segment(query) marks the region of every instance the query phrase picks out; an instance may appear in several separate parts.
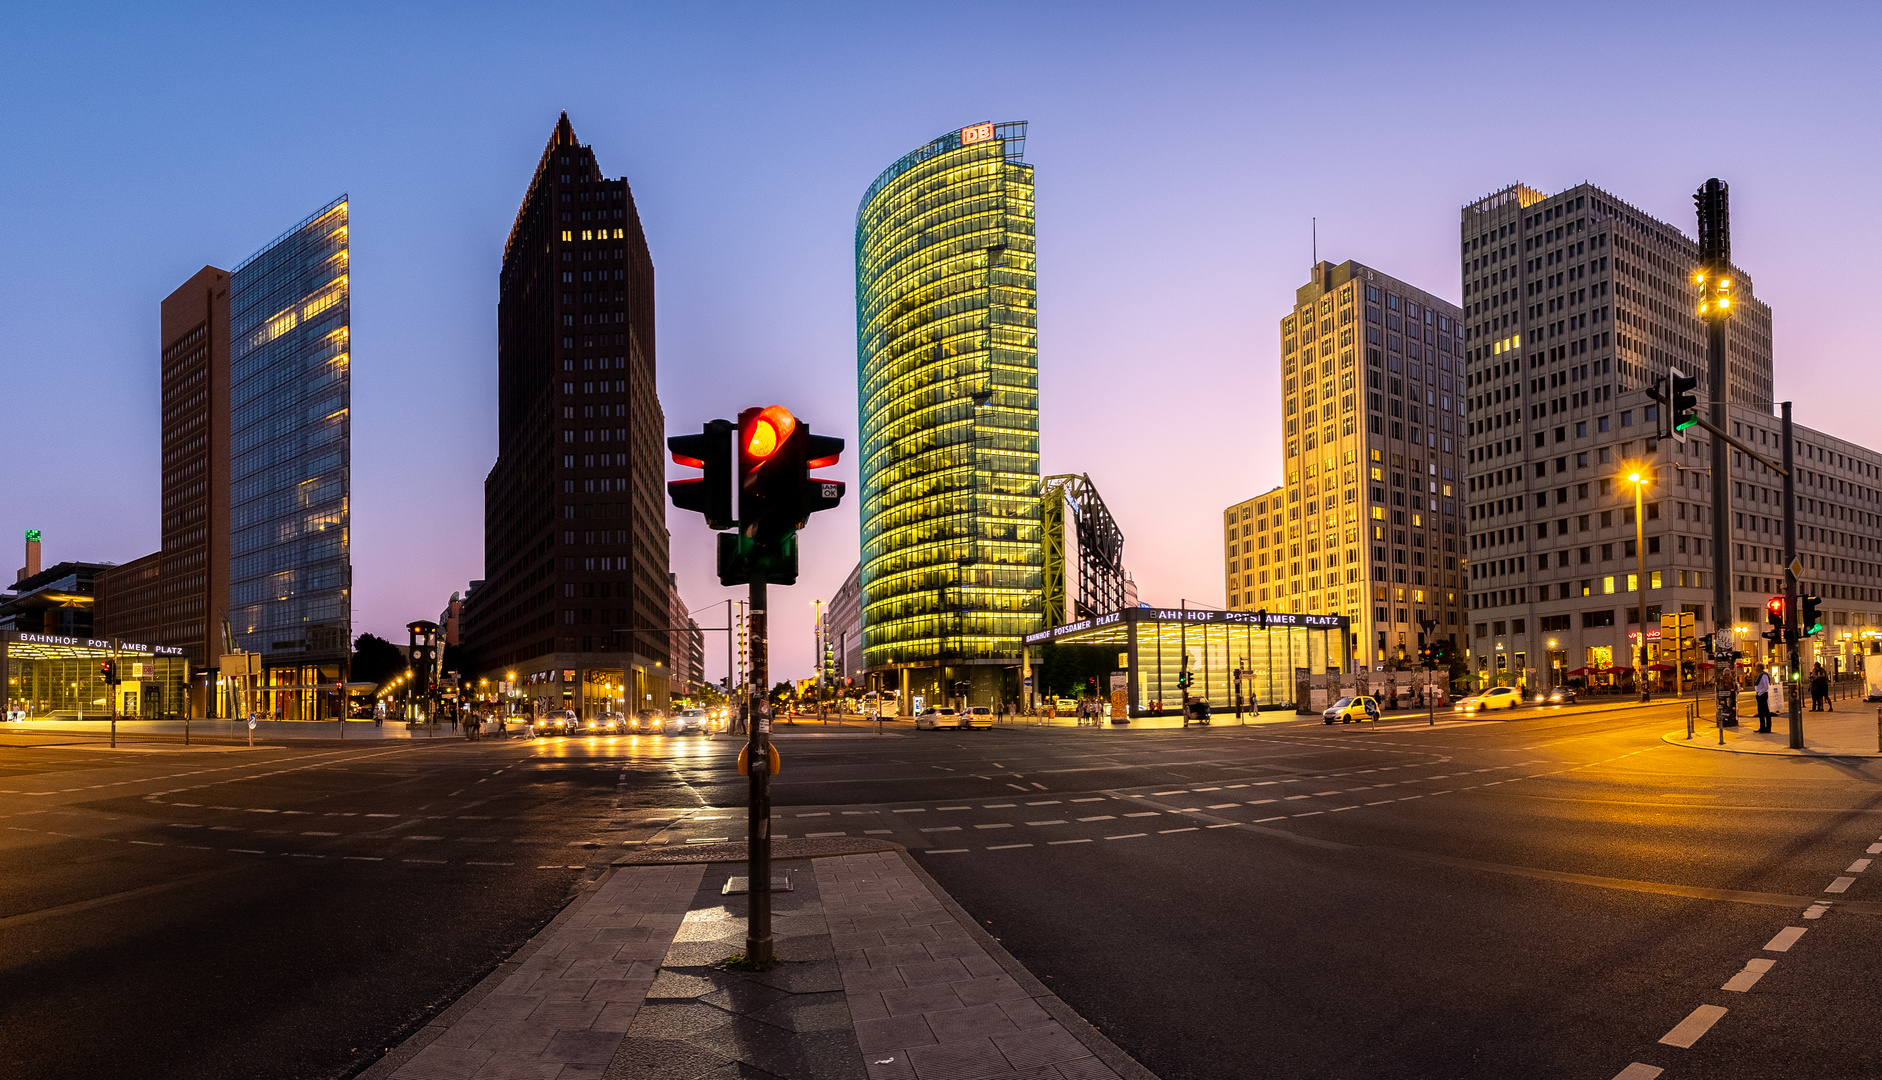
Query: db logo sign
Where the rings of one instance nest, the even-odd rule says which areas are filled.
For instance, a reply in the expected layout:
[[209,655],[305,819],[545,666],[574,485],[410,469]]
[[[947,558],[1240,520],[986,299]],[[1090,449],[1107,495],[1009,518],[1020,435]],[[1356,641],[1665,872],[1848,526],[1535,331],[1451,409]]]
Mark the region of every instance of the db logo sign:
[[960,135],[962,144],[967,145],[990,140],[994,138],[994,126],[991,122],[987,122],[963,128]]

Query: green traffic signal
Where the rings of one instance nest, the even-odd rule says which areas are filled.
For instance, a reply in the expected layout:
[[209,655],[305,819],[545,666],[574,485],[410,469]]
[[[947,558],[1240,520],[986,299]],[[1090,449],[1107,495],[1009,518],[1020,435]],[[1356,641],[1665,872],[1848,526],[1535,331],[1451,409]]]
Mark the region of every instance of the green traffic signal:
[[1673,430],[1677,435],[1696,425],[1698,420],[1697,378],[1685,376],[1677,370],[1669,370],[1670,382],[1668,407]]
[[1820,598],[1813,595],[1807,595],[1800,598],[1801,608],[1799,623],[1801,634],[1806,637],[1814,635],[1823,630],[1823,621],[1820,610]]

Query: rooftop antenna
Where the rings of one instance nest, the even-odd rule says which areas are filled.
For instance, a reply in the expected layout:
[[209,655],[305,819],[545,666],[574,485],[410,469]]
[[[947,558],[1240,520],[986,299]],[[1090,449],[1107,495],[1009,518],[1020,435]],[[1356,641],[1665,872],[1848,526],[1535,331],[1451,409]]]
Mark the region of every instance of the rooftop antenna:
[[1311,227],[1312,231],[1312,264],[1317,267],[1319,261],[1317,255],[1317,216],[1310,219],[1312,223]]

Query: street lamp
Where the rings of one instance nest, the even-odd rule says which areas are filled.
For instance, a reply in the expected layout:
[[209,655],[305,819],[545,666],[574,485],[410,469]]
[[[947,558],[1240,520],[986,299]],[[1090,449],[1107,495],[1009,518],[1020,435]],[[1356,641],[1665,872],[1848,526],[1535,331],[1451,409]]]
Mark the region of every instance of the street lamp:
[[1635,656],[1635,674],[1642,704],[1650,701],[1646,675],[1647,639],[1646,605],[1647,573],[1645,563],[1644,520],[1644,490],[1651,482],[1651,476],[1645,465],[1633,465],[1627,471],[1626,480],[1634,486],[1635,504],[1637,574],[1638,644]]

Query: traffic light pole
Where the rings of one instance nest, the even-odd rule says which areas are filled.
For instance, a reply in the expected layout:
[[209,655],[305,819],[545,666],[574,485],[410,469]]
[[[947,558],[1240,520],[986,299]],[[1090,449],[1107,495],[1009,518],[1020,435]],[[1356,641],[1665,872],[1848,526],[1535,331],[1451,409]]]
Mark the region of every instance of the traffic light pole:
[[749,584],[751,706],[747,756],[750,784],[748,842],[748,928],[745,958],[748,964],[767,965],[774,961],[774,945],[771,928],[771,872],[769,770],[770,759],[769,738],[767,603],[765,580],[757,576]]
[[[1726,389],[1728,382],[1726,355],[1726,322],[1722,312],[1707,312],[1708,402],[1710,441],[1713,596],[1715,714],[1720,727],[1737,726],[1736,647],[1731,631],[1731,557],[1727,444],[1722,436],[1726,426]],[[1696,197],[1702,245],[1701,260],[1708,273],[1723,273],[1730,265],[1730,256],[1726,185],[1714,179],[1701,188]]]
[[1797,692],[1800,687],[1801,647],[1799,600],[1799,582],[1792,568],[1797,559],[1793,451],[1792,402],[1782,402],[1781,431],[1783,443],[1783,519],[1785,620],[1784,625],[1786,661],[1789,676],[1785,689],[1789,748],[1801,750],[1803,746],[1801,701]]

